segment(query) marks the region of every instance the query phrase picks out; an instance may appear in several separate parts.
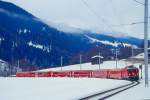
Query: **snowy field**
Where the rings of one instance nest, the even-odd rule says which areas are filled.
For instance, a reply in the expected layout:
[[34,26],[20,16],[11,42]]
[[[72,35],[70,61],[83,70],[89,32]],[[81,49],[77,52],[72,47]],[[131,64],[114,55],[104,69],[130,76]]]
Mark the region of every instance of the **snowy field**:
[[[104,63],[100,64],[100,69],[112,69],[116,68],[116,61],[105,61]],[[98,64],[96,65],[91,65],[91,63],[84,63],[86,64],[81,64],[81,69],[84,70],[98,70],[99,69],[99,65]],[[62,70],[80,70],[80,64],[75,64],[77,65],[73,65],[62,67]],[[132,64],[128,62],[123,61],[125,60],[121,60],[117,62],[117,68],[123,68],[130,65]],[[60,71],[61,69],[61,67],[57,68],[55,68],[40,70],[41,71],[47,71],[51,70],[56,71]]]
[[[149,86],[148,88],[145,88],[144,80],[141,80],[141,84],[140,84],[137,86],[125,91],[110,98],[107,100],[150,100],[150,85]],[[149,84],[150,84],[150,80],[149,79]]]
[[[13,77],[7,78],[1,77],[0,80],[0,100],[76,100],[85,96],[86,96],[100,92],[111,88],[129,83],[128,81],[120,80],[107,79],[89,78],[17,78]],[[140,80],[141,84],[135,87],[121,93],[108,99],[109,100],[150,100],[150,94],[149,96],[150,91],[150,87],[145,89],[144,80]],[[107,61],[100,65],[101,69],[117,68],[116,67],[116,62],[114,61]],[[87,64],[82,64],[82,70],[94,70],[99,69],[99,65],[92,65],[89,63],[85,63]],[[63,66],[63,70],[80,70],[80,65],[73,65],[64,67]],[[128,63],[123,60],[122,60],[118,62],[118,68],[123,68],[126,66],[131,65],[131,63]],[[57,70],[61,70],[60,66],[59,68],[55,68],[43,70],[40,71]],[[140,64],[135,64],[136,67],[140,66],[138,65]]]
[[0,78],[0,100],[76,100],[85,96],[106,90],[120,85],[129,83],[128,81],[124,81],[114,80],[105,79],[81,78],[82,79],[76,78]]

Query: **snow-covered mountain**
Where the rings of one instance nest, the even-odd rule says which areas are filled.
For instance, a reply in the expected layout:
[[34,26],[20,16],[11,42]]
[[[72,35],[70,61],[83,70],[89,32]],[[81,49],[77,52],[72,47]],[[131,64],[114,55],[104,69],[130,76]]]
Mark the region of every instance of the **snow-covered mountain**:
[[[116,49],[116,45],[119,52],[118,58],[125,58],[130,56],[131,54],[131,46],[133,46],[137,48],[142,46],[143,40],[135,38],[125,36],[120,38],[121,34],[119,37],[110,35],[103,33],[99,34],[93,33],[89,31],[83,30],[78,28],[74,28],[66,25],[56,24],[50,23],[52,24],[48,24],[44,21],[34,16],[23,9],[11,3],[0,1],[0,55],[0,59],[2,59],[8,62],[12,63],[17,61],[18,60],[25,59],[32,64],[36,66],[38,66],[38,68],[59,66],[60,64],[60,56],[63,56],[63,65],[65,65],[79,63],[79,55],[82,54],[83,56],[83,62],[89,62],[91,57],[95,55],[99,52],[101,52],[105,59],[106,60],[112,58],[113,55],[114,57],[114,49]],[[127,52],[126,56],[123,52]]]
[[88,38],[91,42],[99,42],[107,45],[118,46],[122,44],[124,46],[132,47],[130,46],[132,46],[136,48],[140,46],[141,46],[142,42],[141,44],[142,39],[140,39],[132,37],[129,36],[124,33],[118,33],[120,32],[112,33],[103,32],[101,33],[95,33],[89,30],[86,30],[79,28],[72,27],[68,25],[61,23],[56,23],[44,20],[43,20],[45,23],[51,27],[53,27],[55,28],[59,31],[66,32],[64,33],[80,34],[84,34],[84,36]]

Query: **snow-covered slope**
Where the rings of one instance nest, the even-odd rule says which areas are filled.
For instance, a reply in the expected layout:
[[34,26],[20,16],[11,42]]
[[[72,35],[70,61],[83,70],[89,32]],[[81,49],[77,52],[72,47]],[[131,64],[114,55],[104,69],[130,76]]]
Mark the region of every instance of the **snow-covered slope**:
[[138,48],[138,46],[132,44],[126,43],[116,42],[118,41],[115,42],[107,40],[101,40],[94,38],[91,37],[87,35],[84,36],[87,37],[90,41],[92,43],[102,43],[103,44],[112,46],[117,47],[120,45],[123,45],[125,47],[129,47]]
[[85,34],[84,36],[89,39],[90,42],[93,43],[103,43],[101,44],[117,47],[121,46],[124,47],[132,47],[136,49],[142,46],[139,45],[142,45],[142,42],[139,42],[142,40],[131,39],[133,38],[129,39],[131,38],[126,36],[127,37],[117,37],[111,36],[104,34]]
[[31,42],[33,41],[30,41],[29,43],[28,41],[28,45],[35,48],[40,49],[49,53],[51,49],[51,48],[45,46],[40,44],[35,44]]
[[[112,69],[116,68],[116,61],[105,61],[104,63],[100,64],[100,68],[103,69]],[[81,64],[81,69],[84,70],[98,70],[99,69],[99,65],[97,64],[98,65],[93,65],[90,63],[84,63],[86,64]],[[77,65],[71,65],[62,67],[63,70],[80,70],[80,64],[75,64]],[[123,68],[132,64],[133,63],[127,62],[123,61],[125,60],[121,60],[117,62],[117,68]],[[57,70],[61,70],[61,67],[56,67],[58,68],[53,68],[41,70],[39,71],[46,71],[55,70],[53,71]]]
[[98,44],[98,42],[106,45],[109,45],[117,47],[118,44],[117,43],[113,43],[108,41],[104,41],[93,38],[87,35],[84,36],[86,37],[91,41],[89,42],[93,43],[97,42]]
[[[65,32],[67,33],[78,34],[76,33],[81,34],[82,34],[86,37],[93,43],[98,42],[96,43],[101,43],[106,45],[117,46],[121,45],[125,47],[131,47],[131,46],[135,48],[138,48],[139,44],[138,46],[134,44],[131,42],[128,41],[134,40],[133,41],[137,39],[135,38],[133,38],[125,34],[125,33],[118,32],[114,33],[116,32],[112,33],[106,32],[97,33],[87,30],[79,28],[72,27],[68,25],[60,23],[55,23],[44,20],[42,20],[46,23],[51,27],[53,27],[57,29],[59,31]],[[105,39],[105,40],[94,37],[89,36],[88,32],[89,33],[92,34],[96,36],[100,36],[102,39],[104,35],[106,38],[107,36],[113,38],[113,40],[109,40],[109,38]],[[139,38],[139,40],[138,43],[140,40]],[[131,38],[131,40],[129,39]],[[125,40],[127,41],[124,41]]]

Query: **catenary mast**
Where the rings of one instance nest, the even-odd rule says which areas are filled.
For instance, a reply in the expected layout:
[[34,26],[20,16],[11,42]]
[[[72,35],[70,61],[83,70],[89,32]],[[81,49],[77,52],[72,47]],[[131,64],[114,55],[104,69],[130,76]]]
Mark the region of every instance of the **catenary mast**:
[[144,56],[145,70],[145,87],[148,87],[148,0],[145,0],[144,7]]

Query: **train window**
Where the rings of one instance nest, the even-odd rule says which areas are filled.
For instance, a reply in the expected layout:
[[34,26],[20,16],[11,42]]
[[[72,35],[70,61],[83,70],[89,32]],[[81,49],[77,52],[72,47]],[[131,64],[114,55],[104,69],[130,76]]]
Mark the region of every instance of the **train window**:
[[138,69],[134,68],[130,69],[128,69],[128,75],[130,76],[134,76],[138,75]]

